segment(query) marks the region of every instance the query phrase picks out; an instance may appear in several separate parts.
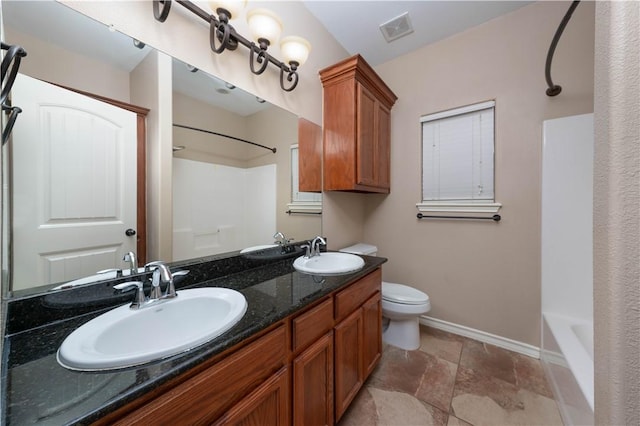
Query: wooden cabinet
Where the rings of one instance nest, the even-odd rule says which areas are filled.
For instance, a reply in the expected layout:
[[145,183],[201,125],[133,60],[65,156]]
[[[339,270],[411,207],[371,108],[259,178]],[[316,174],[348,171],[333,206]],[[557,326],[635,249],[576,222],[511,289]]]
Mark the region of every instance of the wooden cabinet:
[[336,295],[336,317],[341,318],[348,315],[335,326],[335,393],[336,421],[340,419],[380,359],[382,346],[381,339],[381,299],[380,294],[381,272],[377,270]]
[[298,156],[299,160],[298,167],[299,190],[306,192],[322,192],[322,128],[316,124],[307,120],[300,118],[298,122]]
[[364,378],[363,371],[361,367],[361,360],[363,348],[363,318],[360,310],[358,310],[338,324],[335,329],[335,364],[336,420],[340,419],[364,382]]
[[390,193],[390,111],[397,98],[396,96],[360,55],[356,55],[321,71],[320,76],[323,86],[323,168],[324,190]]
[[294,425],[304,426],[319,425],[332,425],[334,420],[333,395],[334,384],[333,369],[334,364],[333,337],[332,330],[319,339],[296,358],[293,363],[293,370],[294,374],[293,413]]

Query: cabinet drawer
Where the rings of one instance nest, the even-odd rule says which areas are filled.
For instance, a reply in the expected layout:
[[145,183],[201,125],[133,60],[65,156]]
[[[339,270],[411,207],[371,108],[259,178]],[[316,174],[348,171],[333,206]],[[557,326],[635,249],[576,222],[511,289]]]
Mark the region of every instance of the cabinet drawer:
[[187,419],[192,424],[200,424],[207,423],[216,418],[247,394],[258,386],[286,363],[287,352],[286,329],[283,325],[227,357],[203,372],[177,386],[116,423],[129,425],[138,424],[142,425],[155,424],[179,424]]
[[293,351],[296,352],[303,349],[333,328],[333,300],[329,299],[305,313],[292,320],[293,328],[292,332],[293,338]]
[[368,298],[381,289],[381,268],[378,269],[351,285],[346,289],[338,293],[335,297],[335,315],[336,321],[339,321],[361,306]]

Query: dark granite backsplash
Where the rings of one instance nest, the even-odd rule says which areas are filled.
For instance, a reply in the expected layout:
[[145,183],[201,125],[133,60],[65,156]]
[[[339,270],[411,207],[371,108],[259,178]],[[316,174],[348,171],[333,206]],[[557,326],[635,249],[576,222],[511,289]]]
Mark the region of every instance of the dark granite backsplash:
[[[88,424],[136,399],[155,387],[185,372],[202,362],[292,314],[337,289],[369,273],[384,263],[387,259],[363,256],[366,264],[362,270],[352,274],[322,277],[298,273],[292,266],[293,259],[302,253],[298,246],[293,252],[283,255],[269,251],[223,258],[206,258],[171,264],[172,270],[187,269],[191,272],[175,285],[179,289],[199,287],[227,287],[240,291],[247,299],[248,309],[244,317],[231,329],[218,338],[187,352],[154,362],[127,369],[102,372],[75,372],[61,367],[56,360],[57,348],[68,335],[85,322],[111,308],[132,300],[133,294],[115,295],[111,286],[128,279],[122,279],[15,300],[8,303],[7,333],[4,338],[2,381],[2,424]],[[53,294],[83,297],[81,306],[61,297],[53,298]],[[103,296],[108,302],[95,300]]]

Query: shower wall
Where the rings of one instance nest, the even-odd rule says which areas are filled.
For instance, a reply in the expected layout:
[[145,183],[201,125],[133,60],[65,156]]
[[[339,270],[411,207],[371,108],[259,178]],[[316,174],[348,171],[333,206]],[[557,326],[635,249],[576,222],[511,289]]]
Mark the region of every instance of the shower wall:
[[233,251],[256,245],[271,243],[276,229],[276,168],[274,164],[250,168],[240,168],[182,159],[173,158],[173,253],[174,261]]

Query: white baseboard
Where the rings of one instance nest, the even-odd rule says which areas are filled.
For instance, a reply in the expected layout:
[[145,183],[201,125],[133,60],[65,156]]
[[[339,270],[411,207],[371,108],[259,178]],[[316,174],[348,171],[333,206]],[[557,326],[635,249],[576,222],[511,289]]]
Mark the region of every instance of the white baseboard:
[[421,324],[441,330],[456,334],[496,346],[515,352],[538,359],[540,359],[540,348],[528,344],[503,337],[475,329],[449,322],[427,316],[420,316],[419,320]]

